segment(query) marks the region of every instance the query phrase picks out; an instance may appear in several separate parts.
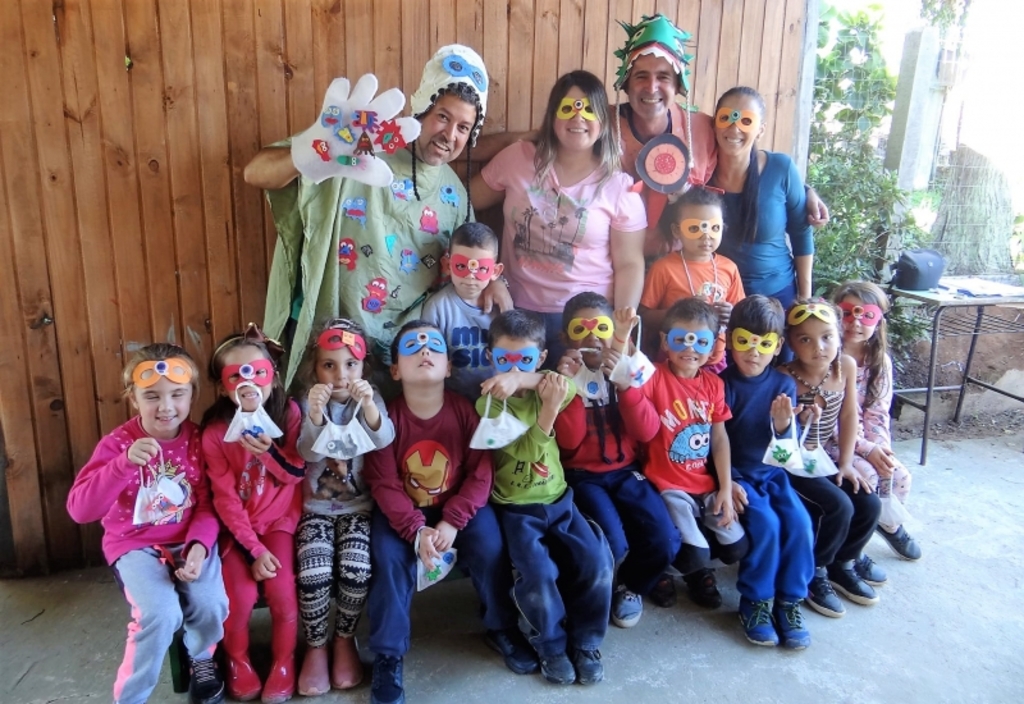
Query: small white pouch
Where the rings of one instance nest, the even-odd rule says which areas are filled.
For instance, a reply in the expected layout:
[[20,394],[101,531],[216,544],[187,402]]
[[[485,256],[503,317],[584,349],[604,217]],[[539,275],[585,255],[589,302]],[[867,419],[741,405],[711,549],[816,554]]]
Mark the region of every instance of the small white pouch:
[[507,446],[523,435],[529,430],[529,426],[511,414],[507,412],[507,400],[503,401],[503,410],[494,418],[489,418],[492,397],[489,393],[486,398],[484,413],[477,428],[470,441],[470,448],[482,450],[497,449]]
[[312,447],[313,452],[340,460],[348,460],[375,450],[376,446],[357,418],[353,417],[350,422],[340,425],[333,423],[330,419],[326,419],[326,424]]
[[579,369],[572,379],[576,388],[578,395],[587,400],[595,402],[599,405],[605,405],[608,401],[608,391],[606,378],[601,371],[591,370],[586,364],[581,361]]
[[802,462],[800,469],[790,469],[791,473],[799,476],[812,478],[833,476],[838,473],[838,468],[820,443],[814,449],[806,449],[805,442],[811,423],[809,422],[805,426],[801,436],[799,445]]
[[[417,591],[422,591],[440,582],[451,572],[457,561],[457,549],[451,548],[441,553],[441,560],[435,560],[432,566],[425,565],[422,560],[417,557]],[[419,557],[421,531],[416,537],[414,544],[414,550]]]
[[640,343],[642,339],[642,321],[637,322],[637,340],[635,346],[635,353],[631,355],[627,353],[629,346],[629,339],[615,366],[609,375],[609,380],[619,386],[628,385],[635,388],[643,386],[653,376],[655,369],[651,361],[640,349]]
[[260,387],[250,382],[241,382],[235,390],[236,413],[224,437],[224,442],[236,442],[244,435],[250,435],[254,437],[264,433],[271,438],[277,438],[283,436],[283,431],[273,422],[261,403],[254,412],[244,412],[238,400],[239,390],[247,387],[257,389],[262,399],[263,393]]
[[145,477],[146,472],[149,466],[139,468],[139,488],[136,499],[133,516],[133,525],[138,526],[157,524],[163,523],[181,509],[186,498],[185,490],[177,483],[163,473],[164,461],[162,450],[159,455],[159,463],[154,477],[147,483]]
[[893,476],[887,480],[888,488],[888,494],[884,495],[880,494],[881,510],[878,521],[879,525],[887,529],[891,528],[895,529],[907,522],[912,517],[904,505],[892,492]]
[[803,462],[800,450],[800,441],[797,440],[795,419],[791,419],[788,433],[781,437],[776,437],[771,419],[768,420],[772,429],[772,439],[763,457],[763,462],[768,465],[784,468],[796,474],[795,470],[802,470]]

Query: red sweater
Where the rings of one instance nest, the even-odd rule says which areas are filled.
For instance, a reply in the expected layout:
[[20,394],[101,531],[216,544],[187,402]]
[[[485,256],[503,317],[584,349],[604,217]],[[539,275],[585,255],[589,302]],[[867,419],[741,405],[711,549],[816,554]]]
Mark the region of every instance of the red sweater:
[[[148,436],[138,417],[134,417],[101,440],[89,461],[78,474],[68,496],[67,508],[70,515],[78,524],[100,520],[104,530],[102,545],[105,558],[111,565],[128,551],[150,546],[201,543],[210,554],[216,540],[219,525],[210,500],[210,487],[203,466],[198,427],[190,421],[183,422],[177,439],[159,442],[163,455],[163,466],[156,459],[143,469],[127,460],[127,450],[134,441]],[[138,526],[133,525],[135,505],[140,486],[140,475],[148,484],[162,476],[177,484],[185,495],[180,508],[157,522]]]
[[[640,443],[637,438],[643,435],[644,419],[639,410],[643,397],[639,390],[632,387],[617,393],[617,404],[621,422],[619,443],[608,420],[609,408],[597,406],[586,407],[581,396],[577,395],[557,417],[554,424],[555,437],[560,448],[563,467],[567,469],[580,469],[600,473],[621,469],[637,461],[640,453]],[[599,419],[603,425],[603,446],[599,441],[600,435],[597,425]],[[620,449],[622,456],[619,460]]]
[[388,404],[388,415],[395,426],[395,440],[389,447],[366,454],[363,473],[374,499],[396,532],[412,543],[419,528],[426,524],[419,507],[441,506],[443,519],[460,531],[488,500],[492,488],[493,472],[491,452],[469,448],[469,443],[481,419],[467,398],[446,390],[442,409],[433,418],[421,419],[411,412],[402,395]]
[[223,442],[229,425],[223,421],[213,421],[203,432],[202,445],[213,490],[213,503],[227,530],[255,559],[267,550],[258,537],[277,530],[294,534],[301,513],[302,497],[300,484],[304,478],[305,464],[297,448],[301,422],[301,413],[297,404],[289,400],[283,437],[276,439],[268,451],[259,456],[252,455],[238,442]]

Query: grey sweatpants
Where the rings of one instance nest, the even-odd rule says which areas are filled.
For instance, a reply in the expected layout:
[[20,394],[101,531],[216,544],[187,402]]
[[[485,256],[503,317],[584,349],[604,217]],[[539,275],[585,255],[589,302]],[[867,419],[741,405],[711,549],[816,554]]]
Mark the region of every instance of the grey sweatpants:
[[183,545],[139,548],[123,555],[113,565],[131,609],[132,620],[129,624],[125,653],[114,684],[113,699],[119,704],[144,704],[157,684],[165,653],[172,642],[174,633],[184,624],[185,632],[184,642],[191,657],[201,659],[211,657],[215,646],[223,636],[223,623],[228,613],[228,602],[222,579],[220,558],[215,545],[204,562],[199,578],[193,582],[181,582],[174,577],[174,570],[184,564]]

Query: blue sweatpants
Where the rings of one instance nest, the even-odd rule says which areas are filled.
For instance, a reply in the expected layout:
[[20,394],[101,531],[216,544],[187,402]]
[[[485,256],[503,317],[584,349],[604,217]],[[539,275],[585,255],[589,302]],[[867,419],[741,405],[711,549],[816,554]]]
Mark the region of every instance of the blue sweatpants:
[[566,652],[568,646],[584,650],[598,650],[607,630],[611,601],[613,567],[612,554],[599,527],[587,521],[573,503],[573,490],[568,488],[564,495],[552,504],[502,505],[498,509],[513,565],[518,572],[513,589],[513,597],[525,624],[520,626],[540,657],[549,657]]
[[222,579],[221,561],[215,545],[203,564],[199,578],[192,582],[178,581],[172,573],[184,565],[184,545],[138,548],[125,554],[114,563],[113,568],[131,609],[132,620],[129,624],[125,653],[117,673],[113,699],[119,704],[145,704],[158,682],[164,656],[173,639],[174,634],[184,623],[185,633],[184,643],[191,658],[202,660],[211,657],[215,646],[223,637],[223,623],[228,614],[228,601]]
[[748,553],[739,562],[737,588],[742,597],[755,601],[777,599],[785,601],[801,601],[807,594],[808,586],[814,572],[813,534],[809,515],[799,497],[790,485],[785,469],[766,466],[756,478],[736,480],[746,492],[749,503],[740,517],[749,541]]
[[595,472],[579,469],[566,470],[566,479],[573,490],[575,503],[581,512],[600,526],[610,546],[614,562],[618,566],[617,581],[631,591],[643,595],[648,594],[679,551],[681,538],[657,490],[634,464],[624,468],[607,472]]
[[[372,566],[367,607],[370,626],[369,647],[376,654],[402,658],[409,649],[411,627],[410,622],[411,599],[416,589],[416,563],[418,559],[412,543],[405,540],[392,528],[386,516],[377,507],[372,514],[370,547]],[[510,596],[512,585],[511,567],[503,544],[501,531],[494,510],[485,504],[457,535],[454,544],[458,552],[457,565],[468,572],[482,604],[483,625],[489,630],[501,630],[516,627],[518,618]],[[441,508],[430,507],[422,510],[429,527],[441,520]]]

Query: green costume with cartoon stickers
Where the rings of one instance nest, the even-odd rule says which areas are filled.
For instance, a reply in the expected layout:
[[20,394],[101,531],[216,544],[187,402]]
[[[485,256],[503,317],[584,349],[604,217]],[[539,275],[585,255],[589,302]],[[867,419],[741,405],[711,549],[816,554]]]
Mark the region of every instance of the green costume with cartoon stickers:
[[[418,161],[416,165],[416,198],[412,175],[412,154],[403,148],[390,156],[379,152],[377,158],[385,159],[395,174],[390,188],[372,187],[351,179],[330,178],[318,185],[302,176],[284,188],[266,192],[279,233],[268,288],[264,330],[269,336],[280,338],[290,317],[296,321],[292,350],[301,350],[313,333],[316,323],[337,315],[359,322],[373,341],[373,353],[386,361],[389,344],[403,323],[418,317],[425,294],[439,283],[451,232],[466,220],[468,196],[454,171],[447,165],[433,167]],[[291,385],[302,354],[289,355],[285,384]],[[273,146],[288,146],[288,140]]]

